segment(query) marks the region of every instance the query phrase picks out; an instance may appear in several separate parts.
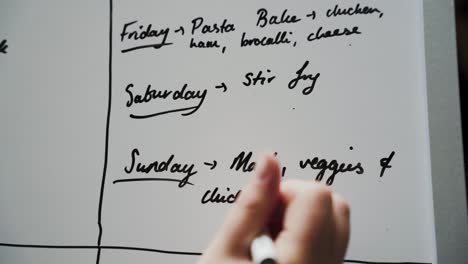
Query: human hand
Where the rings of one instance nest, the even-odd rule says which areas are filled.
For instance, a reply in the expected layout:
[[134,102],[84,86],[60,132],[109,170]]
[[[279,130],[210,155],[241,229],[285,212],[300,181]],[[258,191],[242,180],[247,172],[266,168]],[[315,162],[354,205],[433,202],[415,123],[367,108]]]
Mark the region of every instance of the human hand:
[[256,236],[266,229],[270,231],[273,237],[277,256],[277,262],[281,264],[300,264],[304,263],[325,264],[334,264],[343,263],[349,237],[349,224],[350,212],[349,207],[345,200],[326,187],[318,183],[293,180],[281,182],[280,177],[280,165],[274,156],[267,156],[256,166],[255,175],[248,185],[244,188],[238,199],[228,213],[224,223],[199,261],[198,264],[243,264],[252,263],[249,250],[251,243]]

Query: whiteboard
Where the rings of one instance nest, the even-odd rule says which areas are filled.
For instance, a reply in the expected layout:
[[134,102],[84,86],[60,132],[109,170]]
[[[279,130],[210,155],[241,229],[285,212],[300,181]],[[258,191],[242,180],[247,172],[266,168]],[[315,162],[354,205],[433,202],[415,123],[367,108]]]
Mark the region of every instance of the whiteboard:
[[[352,208],[352,233],[346,261],[357,263],[396,262],[437,263],[429,140],[423,5],[422,1],[349,1],[345,2],[299,1],[284,3],[267,1],[239,2],[200,1],[187,7],[186,1],[115,0],[111,1],[8,1],[0,3],[0,41],[6,39],[7,53],[0,54],[1,110],[0,219],[0,259],[6,263],[64,263],[194,263],[221,222],[232,200],[249,178],[249,164],[263,151],[276,152],[283,166],[283,178],[317,179],[347,198]],[[351,169],[332,175],[340,164]]]

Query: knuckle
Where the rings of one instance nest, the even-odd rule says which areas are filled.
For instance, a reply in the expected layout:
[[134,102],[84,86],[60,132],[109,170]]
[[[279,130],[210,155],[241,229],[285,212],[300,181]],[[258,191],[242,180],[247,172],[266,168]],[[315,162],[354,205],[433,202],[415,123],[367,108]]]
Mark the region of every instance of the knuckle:
[[313,184],[308,187],[306,192],[308,197],[308,199],[316,201],[324,204],[331,205],[332,199],[332,192],[330,188],[320,184]]

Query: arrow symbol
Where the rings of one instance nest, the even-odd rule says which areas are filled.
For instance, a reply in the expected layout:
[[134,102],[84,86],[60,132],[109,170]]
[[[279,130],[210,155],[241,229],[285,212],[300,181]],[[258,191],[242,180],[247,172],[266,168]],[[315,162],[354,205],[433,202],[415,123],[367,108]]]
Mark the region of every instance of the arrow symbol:
[[225,83],[223,82],[219,85],[215,86],[216,89],[223,89],[223,92],[226,92],[227,91],[227,87]]
[[180,26],[180,28],[175,30],[174,32],[176,33],[181,32],[182,35],[184,35],[184,30],[183,26]]
[[217,163],[215,159],[213,162],[214,163],[204,162],[204,165],[212,167],[209,169],[212,170],[216,167]]

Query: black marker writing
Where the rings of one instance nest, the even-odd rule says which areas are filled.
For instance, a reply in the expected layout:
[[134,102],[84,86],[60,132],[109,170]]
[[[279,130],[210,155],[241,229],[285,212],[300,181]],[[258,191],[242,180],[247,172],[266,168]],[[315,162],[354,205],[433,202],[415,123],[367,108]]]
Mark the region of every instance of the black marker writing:
[[124,24],[121,34],[120,33],[121,38],[121,42],[124,42],[124,40],[143,40],[147,38],[157,38],[161,36],[165,39],[166,39],[169,33],[170,29],[168,28],[156,30],[152,29],[152,24],[147,24],[145,30],[143,25],[138,26],[138,29],[129,32],[127,31],[128,27],[129,27],[137,23],[139,21],[133,21],[128,23]]
[[189,181],[190,177],[198,173],[194,170],[195,165],[190,163],[179,163],[174,161],[175,156],[173,153],[167,160],[161,161],[155,161],[145,164],[136,161],[140,154],[139,150],[136,148],[131,151],[131,161],[129,165],[124,168],[125,173],[130,174],[134,172],[149,174],[150,172],[157,173],[164,172],[177,173],[181,173],[185,175],[185,176],[179,184],[180,188],[184,187]]
[[227,33],[235,31],[235,27],[234,24],[228,23],[228,19],[224,19],[222,23],[221,24],[215,23],[210,25],[204,23],[204,18],[200,17],[198,17],[192,20],[192,29],[191,31],[192,35],[199,33],[205,34],[210,33],[220,34]]
[[226,189],[228,193],[229,194],[223,194],[225,195],[219,193],[219,188],[217,187],[212,190],[207,190],[202,197],[201,202],[202,204],[211,203],[226,203],[233,204],[241,192],[240,190],[235,193],[230,193],[230,188]]
[[251,161],[252,156],[253,152],[249,152],[246,156],[246,151],[242,151],[238,156],[234,158],[233,162],[230,167],[231,171],[233,169],[237,171],[241,170],[244,172],[252,172],[255,167],[255,162]]
[[314,89],[317,81],[320,76],[320,73],[315,74],[304,74],[304,70],[306,69],[309,64],[309,61],[306,61],[302,67],[296,72],[297,76],[293,79],[290,81],[288,85],[289,89],[295,89],[298,84],[300,80],[307,81],[307,80],[311,81],[311,85],[304,88],[303,87],[302,93],[305,95],[309,95]]
[[171,91],[173,90],[159,90],[153,89],[151,85],[148,85],[146,90],[144,94],[134,94],[133,88],[135,84],[131,83],[126,87],[125,92],[128,94],[129,98],[126,104],[127,107],[131,107],[135,104],[149,103],[153,100],[158,99],[170,99],[174,101],[180,100],[189,101],[199,99],[199,101],[197,105],[189,107],[171,110],[148,115],[144,116],[132,115],[130,117],[139,119],[147,118],[169,113],[181,111],[189,111],[181,115],[187,116],[192,114],[196,112],[202,105],[206,97],[208,91],[206,89],[202,90],[191,90],[187,89],[189,84],[184,84],[180,90]]
[[[241,42],[241,47],[258,46],[267,46],[278,45],[289,44],[292,42],[288,39],[288,32],[286,31],[280,31],[273,37],[269,36],[265,36],[257,38],[258,37],[251,38],[247,38],[246,32],[245,31],[242,35]],[[290,35],[292,33],[290,32],[289,32]]]
[[129,100],[126,103],[126,107],[130,107],[134,104],[148,103],[152,100],[160,98],[165,100],[168,96],[172,94],[172,91],[164,90],[158,90],[152,89],[152,88],[151,84],[148,85],[144,95],[134,95],[131,89],[134,88],[134,83],[129,83],[131,84],[128,84],[125,90],[129,96]]
[[283,11],[281,16],[279,17],[274,15],[269,17],[268,12],[265,8],[262,8],[257,11],[258,19],[256,25],[257,27],[261,27],[262,28],[268,25],[276,25],[283,24],[296,23],[300,21],[302,20],[294,15],[292,16],[288,14],[288,10],[286,9]]
[[393,167],[390,164],[395,154],[395,150],[394,152],[393,150],[389,156],[390,157],[383,158],[380,160],[380,164],[381,168],[380,177],[383,177],[386,169],[391,168]]
[[210,167],[210,171],[211,170],[215,169],[217,165],[217,161],[215,159],[212,163],[210,162],[204,162],[204,166],[205,165]]
[[359,26],[356,26],[351,29],[345,28],[339,29],[341,28],[339,28],[332,30],[326,30],[322,32],[324,30],[323,27],[319,27],[317,31],[314,33],[310,33],[308,37],[307,38],[308,41],[316,41],[322,39],[331,38],[341,36],[347,36],[359,34],[363,34],[359,31]]
[[0,53],[8,54],[7,53],[7,47],[8,49],[7,41],[5,38],[0,44]]
[[308,167],[314,170],[319,170],[319,172],[316,176],[316,181],[322,181],[324,176],[327,171],[331,171],[331,175],[328,178],[326,182],[327,185],[332,185],[334,181],[337,174],[347,172],[354,172],[357,174],[364,174],[364,169],[360,162],[354,165],[352,164],[340,163],[336,160],[328,161],[326,159],[322,159],[315,157],[312,159],[301,160],[299,163],[300,169],[304,169]]
[[130,48],[124,49],[120,52],[125,53],[127,53],[133,51],[150,48],[157,49],[159,49],[165,46],[168,46],[174,44],[172,43],[167,43],[163,42],[163,43],[150,44],[146,45],[137,46]]
[[383,17],[383,13],[378,9],[373,7],[365,6],[361,7],[361,3],[357,3],[355,7],[353,7],[341,8],[338,4],[332,9],[328,9],[326,13],[327,18],[328,17],[335,17],[345,15],[349,16],[360,15],[367,15],[376,13],[379,14],[379,18]]
[[156,30],[152,28],[152,24],[148,24],[145,29],[144,25],[140,25],[135,29],[128,31],[129,27],[137,23],[139,21],[133,21],[128,23],[124,24],[122,31],[120,35],[122,43],[126,40],[133,40],[135,41],[144,40],[148,38],[158,38],[162,39],[158,42],[153,44],[147,44],[130,48],[124,49],[120,52],[125,53],[139,49],[150,48],[159,49],[163,47],[168,45],[172,45],[172,43],[167,43],[167,39],[170,32],[170,28],[156,29]]
[[182,180],[170,178],[131,178],[127,179],[120,179],[113,181],[113,184],[121,183],[138,182],[173,182],[178,183],[179,188],[181,188],[188,184],[189,185],[195,185],[187,180],[189,179],[182,179]]
[[[254,73],[252,72],[247,73],[245,76],[246,81],[243,82],[243,85],[247,87],[251,85],[255,86],[256,85],[259,83],[260,85],[264,85],[266,83],[268,84],[272,82],[276,77],[277,76],[264,77],[263,75],[263,71],[259,71],[255,77],[254,78]],[[267,72],[268,73],[272,72],[268,69]]]
[[[182,251],[168,250],[153,248],[134,247],[126,246],[102,245],[79,245],[59,244],[61,245],[53,244],[22,244],[4,243],[0,243],[0,247],[13,248],[20,248],[43,249],[68,250],[82,250],[103,249],[124,252],[138,252],[153,253],[169,255],[194,256],[200,256],[203,254],[200,252],[194,252]],[[367,264],[383,264],[383,262],[377,262],[369,260],[344,259],[342,263]],[[391,264],[433,264],[429,262],[396,262],[392,261]]]
[[183,35],[185,34],[185,30],[183,26],[180,26],[178,29],[174,30],[174,33],[179,33],[180,31],[181,35]]
[[215,89],[222,89],[223,93],[227,91],[227,85],[223,82],[219,85],[215,86]]
[[211,41],[210,40],[206,41],[195,41],[195,39],[191,37],[190,48],[220,48],[220,46],[217,40]]
[[313,20],[315,20],[317,15],[316,11],[312,11],[312,12],[306,15],[306,17],[311,18]]

